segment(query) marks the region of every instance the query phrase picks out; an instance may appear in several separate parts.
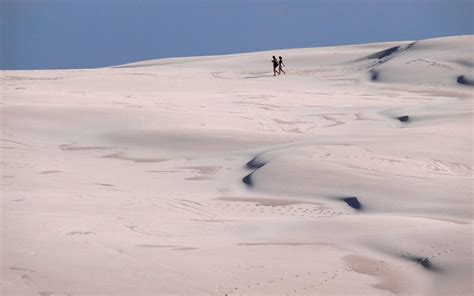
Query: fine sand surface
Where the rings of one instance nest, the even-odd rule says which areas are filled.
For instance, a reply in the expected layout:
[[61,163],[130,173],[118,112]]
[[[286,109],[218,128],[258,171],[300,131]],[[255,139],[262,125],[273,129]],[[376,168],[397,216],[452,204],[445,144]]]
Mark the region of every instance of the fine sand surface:
[[[107,68],[87,70],[1,71],[1,183],[1,295],[407,295],[472,295],[473,237],[473,142],[474,36],[458,36],[438,39],[320,48],[296,49],[220,56],[155,60]],[[271,55],[283,55],[287,74],[276,77],[271,76]]]

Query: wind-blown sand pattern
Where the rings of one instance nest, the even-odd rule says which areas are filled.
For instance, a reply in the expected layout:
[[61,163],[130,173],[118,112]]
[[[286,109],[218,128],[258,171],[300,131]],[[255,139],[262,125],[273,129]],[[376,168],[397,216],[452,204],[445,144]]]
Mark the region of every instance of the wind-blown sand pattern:
[[[424,295],[473,295],[472,208],[473,56],[473,36],[460,36],[438,39],[252,53],[210,57],[164,59],[91,70],[7,71],[1,72],[2,250],[2,295],[384,295],[401,294]],[[273,53],[284,56],[288,74],[273,78],[270,60]]]

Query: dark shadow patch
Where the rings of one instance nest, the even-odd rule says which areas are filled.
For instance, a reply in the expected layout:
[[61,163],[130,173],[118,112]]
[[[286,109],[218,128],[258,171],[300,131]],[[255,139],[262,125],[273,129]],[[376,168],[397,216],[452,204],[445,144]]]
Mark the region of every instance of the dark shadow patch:
[[468,79],[463,75],[457,77],[457,83],[458,83],[463,85],[474,86],[474,80]]
[[253,158],[253,159],[246,163],[246,167],[250,169],[254,169],[255,170],[260,168],[264,166],[267,163],[262,162],[258,160],[258,156],[257,156]]
[[253,159],[246,163],[246,167],[253,170],[250,174],[246,175],[242,180],[243,183],[250,187],[251,187],[254,185],[252,177],[252,174],[265,165],[266,165],[266,162],[263,162],[258,160],[258,156],[255,156]]
[[369,71],[370,77],[370,79],[373,81],[378,81],[379,79],[379,71],[372,69]]
[[[381,60],[385,59],[386,62],[387,61],[389,57],[390,57],[396,53],[402,52],[409,49],[417,43],[416,41],[405,45],[400,46],[396,46],[380,51],[379,51],[363,58],[361,59],[377,59]],[[384,61],[379,61],[383,64]]]
[[409,260],[410,261],[415,262],[415,263],[420,265],[425,269],[430,271],[437,272],[441,271],[441,269],[433,264],[429,259],[428,257],[406,255],[401,256]]
[[356,197],[347,197],[343,198],[338,199],[345,202],[346,202],[350,207],[359,211],[363,210],[364,207],[363,206]]
[[403,116],[401,116],[397,118],[399,121],[405,123],[409,121],[410,119],[411,118],[407,115]]
[[253,184],[252,175],[253,173],[246,175],[242,180],[243,183],[250,187],[251,187],[255,184]]
[[388,48],[388,49],[377,52],[366,57],[368,59],[382,59],[391,55],[396,52],[400,50],[400,46],[396,46],[394,47]]

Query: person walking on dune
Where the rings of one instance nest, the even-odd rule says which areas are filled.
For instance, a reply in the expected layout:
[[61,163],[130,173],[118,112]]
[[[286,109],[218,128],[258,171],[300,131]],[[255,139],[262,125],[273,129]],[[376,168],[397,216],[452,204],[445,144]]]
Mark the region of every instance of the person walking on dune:
[[275,56],[274,55],[272,60],[273,66],[273,71],[274,75],[272,76],[276,76],[277,73],[280,74],[277,70],[278,64],[278,62]]
[[285,64],[284,64],[281,56],[279,56],[279,60],[278,63],[279,69],[278,74],[280,75],[282,71],[284,75],[285,74],[287,73],[283,70],[283,66],[285,66]]

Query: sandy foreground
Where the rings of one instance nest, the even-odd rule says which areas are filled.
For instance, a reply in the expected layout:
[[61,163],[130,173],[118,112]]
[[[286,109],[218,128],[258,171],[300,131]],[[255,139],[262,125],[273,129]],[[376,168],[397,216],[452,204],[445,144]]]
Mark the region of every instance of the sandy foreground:
[[[1,183],[1,295],[395,295],[468,295],[473,293],[473,158],[474,36],[458,36],[436,39],[321,48],[284,50],[222,56],[155,60],[114,67],[88,70],[1,71]],[[287,74],[276,77],[271,76],[271,55],[283,55]]]

